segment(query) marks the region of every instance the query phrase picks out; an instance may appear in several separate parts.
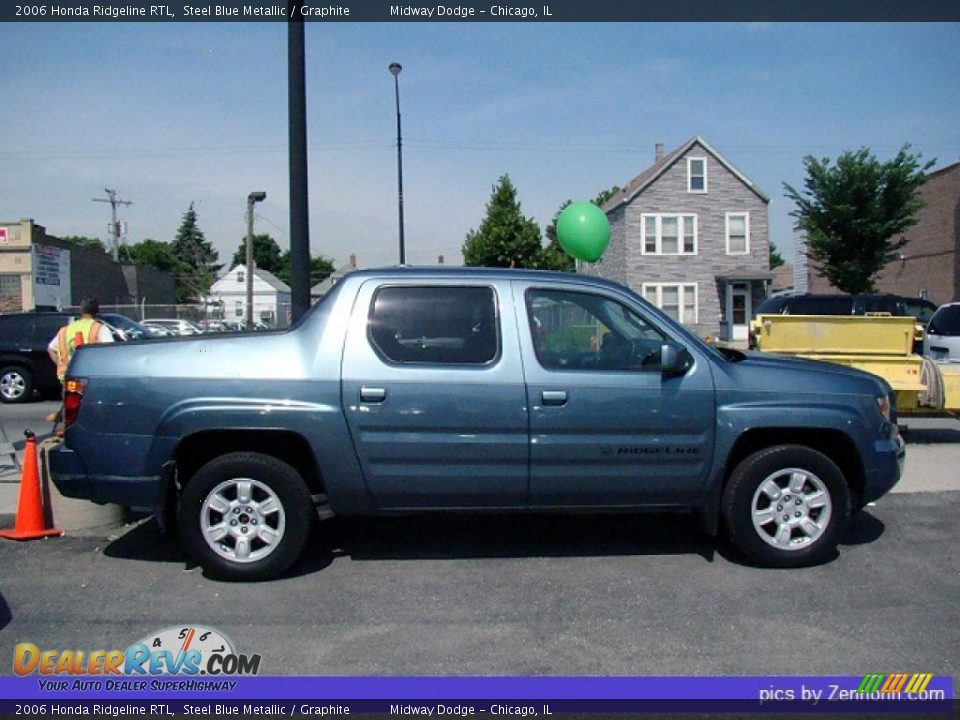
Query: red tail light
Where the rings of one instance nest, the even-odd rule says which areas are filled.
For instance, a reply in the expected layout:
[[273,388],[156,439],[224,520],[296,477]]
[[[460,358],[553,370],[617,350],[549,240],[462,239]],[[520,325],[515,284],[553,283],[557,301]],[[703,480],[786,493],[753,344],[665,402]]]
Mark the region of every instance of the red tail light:
[[66,380],[64,387],[64,428],[69,427],[77,418],[86,385],[86,380],[70,378]]

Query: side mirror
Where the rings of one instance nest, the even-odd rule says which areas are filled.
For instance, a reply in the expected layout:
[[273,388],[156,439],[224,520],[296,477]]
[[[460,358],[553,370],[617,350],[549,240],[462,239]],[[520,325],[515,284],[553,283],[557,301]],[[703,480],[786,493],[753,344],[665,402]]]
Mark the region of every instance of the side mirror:
[[693,363],[693,358],[686,348],[670,343],[664,343],[661,348],[661,371],[664,378],[676,377],[685,375]]

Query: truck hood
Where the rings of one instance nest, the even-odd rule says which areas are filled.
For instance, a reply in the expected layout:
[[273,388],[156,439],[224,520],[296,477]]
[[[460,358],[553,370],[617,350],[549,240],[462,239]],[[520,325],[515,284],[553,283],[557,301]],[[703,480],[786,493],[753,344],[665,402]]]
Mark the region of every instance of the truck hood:
[[750,352],[743,354],[744,359],[737,361],[724,361],[719,364],[719,372],[715,375],[718,386],[727,389],[747,389],[759,392],[821,394],[888,395],[891,387],[882,379],[866,372],[835,363],[811,360],[767,353]]

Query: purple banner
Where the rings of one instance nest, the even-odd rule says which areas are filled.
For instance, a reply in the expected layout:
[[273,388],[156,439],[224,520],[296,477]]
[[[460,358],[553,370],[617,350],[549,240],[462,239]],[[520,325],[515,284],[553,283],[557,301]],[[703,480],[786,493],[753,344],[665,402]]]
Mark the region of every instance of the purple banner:
[[[283,706],[283,714],[312,714],[310,707],[326,707],[328,715],[367,712],[440,715],[519,715],[567,712],[702,711],[722,707],[731,711],[859,710],[872,712],[921,710],[948,712],[954,696],[951,676],[928,676],[921,692],[881,692],[879,681],[870,693],[857,690],[865,685],[865,676],[637,677],[270,677],[241,676],[32,675],[0,678],[0,712],[17,712],[21,705],[59,705],[110,706],[164,704],[157,714],[188,712],[192,709],[222,706],[220,714],[228,712],[227,707],[250,705],[264,707]],[[337,706],[348,712],[335,712]]]

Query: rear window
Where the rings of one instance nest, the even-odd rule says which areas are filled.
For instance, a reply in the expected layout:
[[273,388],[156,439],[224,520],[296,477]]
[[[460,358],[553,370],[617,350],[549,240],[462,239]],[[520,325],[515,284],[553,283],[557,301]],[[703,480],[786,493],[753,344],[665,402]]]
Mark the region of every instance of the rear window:
[[808,297],[798,297],[791,299],[787,306],[787,314],[798,315],[850,315],[852,311],[852,300],[850,296],[840,296]]
[[858,299],[858,306],[855,314],[882,313],[886,313],[895,316],[904,316],[908,315],[905,304],[900,298],[890,295],[885,296],[863,296]]
[[492,287],[456,287],[390,286],[378,289],[372,303],[368,328],[368,339],[382,357],[392,363],[443,365],[483,365],[494,361],[498,357],[499,339],[495,296]]
[[786,303],[790,299],[789,296],[778,297],[768,298],[759,305],[756,311],[756,315],[765,314],[781,314]]
[[960,336],[960,305],[951,305],[939,309],[934,315],[930,322],[928,329],[929,334],[948,336]]

